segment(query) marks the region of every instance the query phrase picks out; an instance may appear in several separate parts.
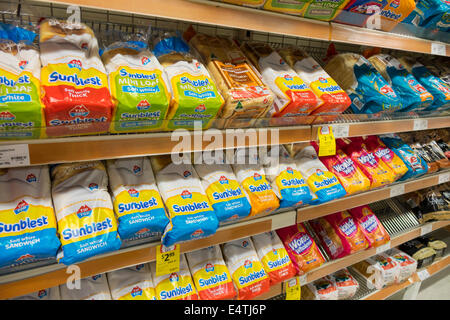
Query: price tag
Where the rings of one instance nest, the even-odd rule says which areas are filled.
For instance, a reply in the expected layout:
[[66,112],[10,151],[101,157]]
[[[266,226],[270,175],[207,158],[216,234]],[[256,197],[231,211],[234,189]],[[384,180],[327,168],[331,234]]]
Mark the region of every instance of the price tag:
[[421,227],[421,236],[422,236],[431,232],[432,230],[432,223],[429,223]]
[[414,130],[424,130],[428,129],[428,120],[424,119],[414,119],[413,131]]
[[306,274],[299,276],[300,285],[302,286],[307,284],[307,274]]
[[405,193],[405,186],[404,184],[401,184],[393,186],[390,189],[390,196],[391,198],[394,197],[401,195]]
[[160,276],[172,273],[179,272],[180,268],[180,245],[170,246],[172,247],[166,247],[162,245],[158,245],[156,248],[156,276]]
[[450,181],[450,172],[446,172],[448,173],[443,173],[439,175],[439,179],[438,183],[440,184],[445,183]]
[[427,269],[423,269],[425,270],[418,271],[417,274],[420,280],[423,281],[428,278],[430,277],[430,275]]
[[434,42],[432,42],[431,45],[431,54],[437,55],[446,56],[446,45],[442,43]]
[[16,145],[0,145],[0,168],[15,167],[22,166],[26,166],[30,165],[30,161],[28,144],[18,144]]
[[335,138],[344,138],[349,136],[349,125],[333,125],[332,128],[333,133]]
[[295,278],[285,281],[286,291],[286,300],[300,300],[301,298],[301,290],[300,281],[299,277],[295,277]]
[[389,240],[386,244],[379,246],[376,248],[376,254],[378,254],[386,251],[390,249],[391,248],[391,244]]
[[319,156],[324,156],[335,155],[336,153],[336,145],[335,136],[334,138],[332,127],[328,126],[323,126],[318,129],[319,146]]

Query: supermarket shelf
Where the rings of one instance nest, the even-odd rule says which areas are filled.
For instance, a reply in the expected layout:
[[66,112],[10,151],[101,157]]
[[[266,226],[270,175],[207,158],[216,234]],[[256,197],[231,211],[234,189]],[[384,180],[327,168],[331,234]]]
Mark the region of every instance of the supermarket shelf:
[[417,273],[423,270],[427,270],[430,277],[443,270],[450,265],[450,255],[446,255],[448,256],[444,257],[425,268],[419,270],[411,276],[408,280],[401,283],[392,285],[377,291],[373,292],[366,296],[360,300],[382,300],[386,299],[396,293],[408,287],[412,284],[421,281]]
[[448,181],[450,170],[444,170],[439,172],[427,175],[423,177],[401,183],[396,183],[392,185],[378,189],[348,196],[319,205],[297,209],[297,223],[302,222],[328,215],[337,212],[363,205],[372,203],[384,199],[391,198],[391,192],[395,192],[400,188],[404,188],[404,193],[406,193],[430,187]]
[[[295,224],[295,211],[290,211],[260,218],[255,218],[222,227],[212,236],[207,238],[191,241],[181,244],[180,248],[183,253],[241,238],[262,233]],[[9,274],[0,277],[0,299],[4,299],[22,295],[42,289],[64,284],[70,275],[66,273],[66,266],[59,264],[53,264],[51,265]],[[133,266],[138,264],[150,262],[155,260],[156,246],[161,243],[157,241],[123,249],[119,251],[113,252],[92,258],[84,262],[77,264],[80,269],[82,278],[106,272]]]
[[[161,18],[174,19],[190,22],[262,32],[288,36],[301,37],[312,39],[356,44],[395,49],[430,54],[432,41],[418,38],[373,30],[317,21],[283,14],[218,3],[214,3],[198,0],[193,1],[179,0],[167,0],[163,1],[157,0],[131,0],[127,1],[115,0],[106,1],[88,0],[56,0],[51,3],[77,5],[90,8],[123,12],[131,14],[148,15]],[[450,45],[443,44],[446,48],[446,55],[450,57]],[[41,2],[50,2],[46,0],[37,0]]]

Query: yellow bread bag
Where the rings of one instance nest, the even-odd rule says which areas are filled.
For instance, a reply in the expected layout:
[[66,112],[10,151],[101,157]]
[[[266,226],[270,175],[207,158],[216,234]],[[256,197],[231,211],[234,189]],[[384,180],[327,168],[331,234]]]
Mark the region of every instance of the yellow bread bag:
[[396,27],[398,23],[402,22],[415,8],[416,4],[414,0],[388,0],[387,5],[382,9],[380,14],[381,22],[381,30],[386,31],[390,31]]

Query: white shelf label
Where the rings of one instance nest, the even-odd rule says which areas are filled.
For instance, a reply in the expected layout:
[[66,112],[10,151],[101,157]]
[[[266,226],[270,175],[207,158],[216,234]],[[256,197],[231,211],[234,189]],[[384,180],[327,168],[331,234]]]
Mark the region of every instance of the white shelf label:
[[424,130],[428,129],[428,120],[424,119],[414,119],[413,130]]
[[299,281],[301,286],[302,286],[307,284],[307,274],[305,274],[300,276],[299,277]]
[[391,198],[394,197],[401,195],[405,193],[405,185],[403,184],[398,184],[400,185],[392,186],[390,189],[390,196]]
[[430,275],[427,269],[423,269],[425,270],[418,271],[417,274],[420,280],[423,281],[428,278],[430,277]]
[[332,128],[335,138],[344,138],[349,136],[349,125],[332,125]]
[[376,254],[378,254],[386,251],[390,249],[391,248],[391,244],[389,240],[387,243],[376,248]]
[[422,236],[431,232],[432,230],[433,223],[429,223],[421,227],[421,236]]
[[446,56],[446,45],[442,43],[434,42],[432,42],[431,45],[431,54],[437,55]]
[[17,145],[0,145],[0,168],[16,167],[21,166],[26,166],[30,165],[30,161],[28,144],[19,144]]
[[438,183],[440,184],[445,183],[450,181],[450,172],[446,172],[448,173],[443,173],[439,175],[439,179]]

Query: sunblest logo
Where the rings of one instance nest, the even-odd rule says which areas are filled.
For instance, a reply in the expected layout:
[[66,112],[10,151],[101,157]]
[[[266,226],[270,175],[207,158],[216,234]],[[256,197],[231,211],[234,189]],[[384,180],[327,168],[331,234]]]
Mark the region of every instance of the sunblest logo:
[[70,117],[84,117],[88,116],[90,112],[89,111],[84,105],[78,105],[71,109],[69,112]]
[[98,188],[98,184],[94,183],[90,183],[88,187],[91,191],[98,190],[99,186]]
[[26,180],[29,183],[38,181],[37,180],[37,179],[35,175],[31,173],[27,175]]
[[14,210],[14,213],[17,214],[24,212],[25,212],[29,209],[29,205],[25,200],[21,200],[23,201],[20,201]]
[[202,113],[206,110],[206,108],[204,104],[200,104],[202,105],[198,105],[195,109],[195,112]]
[[[150,199],[145,201],[126,203],[120,203],[118,206],[118,213],[121,214],[121,213],[130,211],[135,210],[139,210],[148,209],[154,207],[158,205],[157,199],[153,197]],[[139,193],[138,194],[136,197],[138,197]]]
[[141,111],[144,110],[148,110],[150,108],[151,104],[146,100],[144,100],[140,101],[137,105],[137,109]]
[[10,121],[15,119],[15,115],[11,113],[11,112],[7,110],[8,111],[4,111],[0,112],[0,120],[5,120]]
[[128,190],[129,195],[132,197],[137,197],[135,198],[139,197],[139,193],[136,189],[132,188]]
[[184,190],[181,194],[182,199],[192,199],[192,193],[187,190]]
[[75,60],[71,60],[68,64],[69,68],[75,68],[81,71],[82,67],[82,64],[80,60],[74,59]]
[[88,206],[86,205],[82,205],[77,212],[77,215],[80,219],[91,215],[92,211],[92,209]]
[[290,262],[289,256],[285,256],[283,257],[278,259],[274,261],[268,261],[268,267],[271,269],[273,269],[284,266],[285,265]]
[[133,298],[137,296],[142,296],[142,292],[143,292],[141,288],[138,286],[134,287],[131,291],[131,295]]

